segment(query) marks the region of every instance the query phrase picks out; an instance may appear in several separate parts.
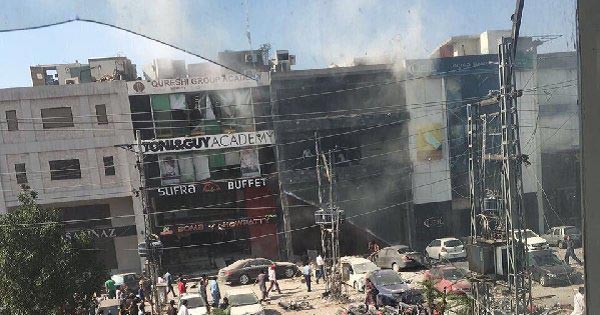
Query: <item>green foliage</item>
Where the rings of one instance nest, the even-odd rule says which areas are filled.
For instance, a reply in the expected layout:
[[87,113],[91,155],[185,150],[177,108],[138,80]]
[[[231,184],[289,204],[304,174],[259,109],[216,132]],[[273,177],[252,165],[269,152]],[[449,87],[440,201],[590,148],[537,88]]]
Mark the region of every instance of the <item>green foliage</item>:
[[60,218],[59,213],[54,210],[43,209],[36,204],[36,192],[24,191],[19,194],[20,206],[14,211],[0,217],[0,303],[2,307],[0,314],[22,315],[37,314],[58,314],[65,304],[74,305],[73,297],[76,292],[81,297],[86,296],[91,297],[92,292],[97,292],[106,276],[105,270],[97,257],[98,252],[93,250],[91,240],[87,237],[77,236],[70,239],[66,239],[64,227],[58,223]]

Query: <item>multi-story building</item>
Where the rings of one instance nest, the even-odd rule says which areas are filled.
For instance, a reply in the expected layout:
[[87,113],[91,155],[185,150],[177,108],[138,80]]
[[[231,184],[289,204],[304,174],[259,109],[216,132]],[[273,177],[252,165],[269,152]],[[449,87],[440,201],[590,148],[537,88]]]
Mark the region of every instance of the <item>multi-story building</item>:
[[[367,251],[368,241],[376,241],[381,244],[410,244],[417,227],[412,223],[411,180],[413,173],[410,157],[409,112],[401,76],[390,64],[383,64],[283,72],[273,74],[271,85],[271,101],[273,105],[273,122],[277,144],[278,160],[286,228],[290,254],[303,256],[310,250],[321,250],[319,227],[315,225],[315,211],[328,208],[330,197],[329,180],[323,159],[319,160],[322,189],[319,198],[319,180],[317,176],[317,154],[324,154],[326,160],[333,160],[334,185],[333,192],[334,204],[345,212],[345,222],[342,226],[340,240],[342,254],[354,254]],[[315,148],[318,141],[319,151]]]
[[0,107],[2,118],[0,137],[0,212],[6,212],[18,206],[17,196],[24,185],[38,193],[38,202],[42,207],[59,209],[68,237],[76,233],[87,233],[91,235],[106,267],[114,272],[140,271],[140,258],[136,251],[138,240],[143,238],[136,228],[136,212],[141,213],[141,209],[133,210],[138,207],[137,198],[132,198],[132,186],[136,187],[137,177],[132,167],[134,159],[130,153],[120,149],[116,145],[134,142],[128,103],[126,82],[122,81],[80,83],[62,78],[56,83],[42,75],[39,82],[52,84],[36,84],[38,69],[57,67],[36,66],[32,68],[34,87],[0,89]]
[[[150,209],[155,226],[165,248],[162,264],[171,270],[190,271],[213,269],[237,259],[251,256],[277,258],[279,254],[277,234],[278,228],[278,181],[273,152],[275,141],[269,118],[270,111],[269,78],[268,68],[263,63],[262,50],[238,53],[230,52],[219,55],[227,58],[221,61],[229,64],[227,60],[236,60],[232,67],[245,73],[241,74],[206,63],[185,65],[184,61],[168,60],[157,60],[151,65],[144,67],[146,80],[127,82],[134,129],[139,130],[142,138]],[[243,61],[248,59],[248,66],[242,70]]]

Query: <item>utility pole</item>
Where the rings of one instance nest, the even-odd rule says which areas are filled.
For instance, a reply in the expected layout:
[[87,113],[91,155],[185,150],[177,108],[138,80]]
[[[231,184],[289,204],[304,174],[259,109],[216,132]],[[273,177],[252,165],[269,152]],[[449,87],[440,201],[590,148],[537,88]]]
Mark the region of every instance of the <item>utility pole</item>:
[[[318,203],[321,210],[323,205],[322,184],[321,173],[320,160],[321,154],[320,149],[320,145],[318,135],[318,131],[315,131],[314,135],[315,139],[315,152],[316,174],[318,186]],[[321,253],[322,257],[325,257],[327,252],[325,242],[326,236],[325,229],[324,225],[320,225],[321,247]],[[322,275],[325,280],[325,291],[329,291],[329,283],[327,275]]]
[[144,161],[144,155],[140,130],[136,130],[136,136],[137,144],[135,152],[136,152],[136,168],[138,169],[140,186],[138,196],[143,207],[144,225],[144,233],[147,255],[147,268],[152,285],[152,296],[153,304],[152,311],[154,314],[156,307],[156,314],[160,314],[162,307],[160,300],[157,293],[157,281],[158,271],[157,258],[158,252],[154,245],[159,239],[152,239],[153,224],[150,207],[148,201],[146,185]]

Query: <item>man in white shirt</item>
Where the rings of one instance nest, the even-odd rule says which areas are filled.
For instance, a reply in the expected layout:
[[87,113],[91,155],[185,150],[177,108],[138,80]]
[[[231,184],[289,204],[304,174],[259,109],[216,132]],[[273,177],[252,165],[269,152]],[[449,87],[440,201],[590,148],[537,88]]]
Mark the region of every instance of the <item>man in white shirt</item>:
[[268,293],[275,287],[280,295],[281,293],[281,291],[276,278],[276,267],[275,265],[271,265],[268,270],[268,275],[270,283],[270,286],[267,292]]
[[178,315],[189,315],[189,312],[187,308],[187,300],[182,300],[181,305],[179,310]]
[[579,291],[575,294],[573,303],[574,309],[571,315],[585,315],[585,291],[584,287],[579,287]]
[[325,270],[324,266],[325,264],[324,260],[321,255],[320,253],[316,258],[317,270],[316,277],[316,281],[317,285],[319,283],[319,279],[321,278],[325,279]]

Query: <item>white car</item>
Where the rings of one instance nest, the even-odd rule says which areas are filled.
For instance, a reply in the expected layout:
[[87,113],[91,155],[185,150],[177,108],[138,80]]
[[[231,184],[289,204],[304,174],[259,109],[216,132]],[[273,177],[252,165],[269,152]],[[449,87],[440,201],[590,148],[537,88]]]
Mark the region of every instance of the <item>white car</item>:
[[265,313],[264,309],[255,293],[251,289],[247,288],[243,288],[241,289],[236,289],[228,291],[225,295],[228,299],[230,307],[230,315],[264,315]]
[[[550,248],[547,240],[541,237],[534,232],[529,229],[524,230],[515,230],[514,235],[516,241],[518,241],[520,235],[527,243],[527,247],[528,251],[543,250]],[[522,235],[518,234],[522,233]]]
[[427,257],[434,259],[440,260],[445,259],[445,260],[465,258],[467,256],[466,251],[463,244],[459,239],[455,238],[442,238],[433,240],[425,249]]
[[187,307],[190,315],[204,315],[208,314],[207,312],[206,305],[202,297],[197,293],[189,293],[182,295],[179,299],[179,309],[183,300],[187,300]]
[[347,256],[341,258],[342,274],[342,279],[344,283],[352,287],[356,290],[360,292],[364,292],[365,276],[368,272],[381,269],[371,261],[367,259],[360,257]]

